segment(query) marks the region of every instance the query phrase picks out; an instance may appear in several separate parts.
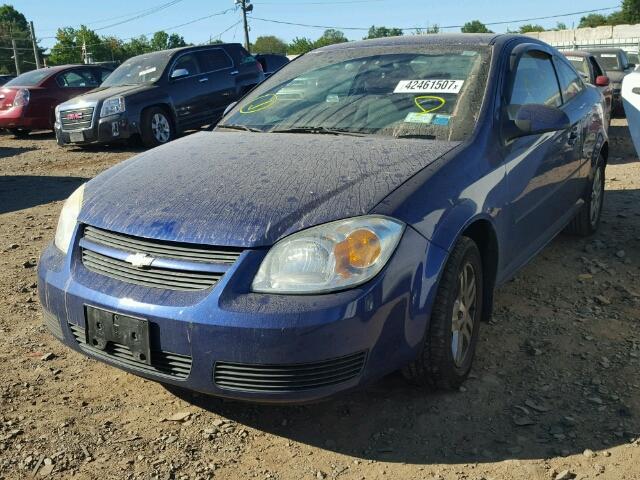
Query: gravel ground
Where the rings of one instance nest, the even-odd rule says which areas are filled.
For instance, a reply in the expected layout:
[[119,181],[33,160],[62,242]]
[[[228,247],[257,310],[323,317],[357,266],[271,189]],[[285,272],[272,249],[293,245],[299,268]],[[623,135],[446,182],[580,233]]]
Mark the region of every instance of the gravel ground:
[[473,373],[465,386],[455,393],[429,393],[407,386],[398,375],[392,375],[365,390],[313,405],[286,407],[250,405],[175,392],[81,356],[60,345],[44,328],[37,300],[35,267],[39,253],[53,236],[62,201],[82,182],[137,152],[129,148],[59,149],[50,133],[34,134],[24,141],[0,134],[0,361],[5,365],[0,371],[0,478],[160,479],[449,479],[640,479],[640,166],[631,151],[625,121],[617,119],[612,127],[612,143],[603,222],[599,232],[587,240],[561,235],[511,282],[497,292],[495,314],[489,323],[483,325]]

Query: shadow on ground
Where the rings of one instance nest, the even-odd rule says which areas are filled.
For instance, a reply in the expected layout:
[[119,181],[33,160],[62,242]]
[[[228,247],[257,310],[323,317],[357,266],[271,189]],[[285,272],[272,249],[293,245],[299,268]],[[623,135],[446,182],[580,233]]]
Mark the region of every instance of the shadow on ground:
[[7,176],[0,176],[0,214],[16,211],[52,202],[66,199],[75,189],[88,180],[87,178],[75,177],[35,176],[18,176],[11,175]]
[[[640,411],[638,371],[640,364],[640,316],[637,302],[621,290],[623,284],[613,284],[607,271],[615,269],[619,279],[624,271],[637,272],[640,267],[640,255],[618,262],[608,249],[622,242],[640,243],[636,230],[640,220],[640,190],[607,191],[604,222],[598,234],[587,239],[561,235],[511,282],[497,290],[495,315],[492,321],[482,325],[480,343],[473,372],[461,392],[431,393],[407,385],[400,374],[393,374],[363,390],[345,394],[321,403],[298,406],[269,406],[228,401],[172,389],[172,393],[197,406],[253,428],[309,445],[364,459],[418,464],[495,462],[511,459],[538,459],[581,453],[586,449],[600,450],[627,443],[640,435]],[[603,259],[588,266],[606,265],[593,276],[601,279],[604,290],[587,290],[598,285],[586,286],[575,279],[586,267],[584,259]],[[621,308],[604,307],[593,300],[599,291]],[[587,289],[586,293],[571,293],[570,289]]]

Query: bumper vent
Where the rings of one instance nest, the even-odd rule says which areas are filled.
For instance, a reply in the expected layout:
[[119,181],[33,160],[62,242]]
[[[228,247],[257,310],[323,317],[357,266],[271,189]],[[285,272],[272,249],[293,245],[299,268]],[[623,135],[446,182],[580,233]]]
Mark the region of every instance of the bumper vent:
[[51,334],[55,336],[59,340],[63,340],[63,335],[60,323],[58,319],[54,314],[50,312],[43,308],[43,317],[45,326],[47,327]]
[[60,112],[60,119],[63,130],[68,131],[91,128],[94,109],[93,107],[92,107],[63,111]]
[[325,387],[345,382],[359,376],[363,368],[366,358],[366,352],[359,353],[320,362],[283,365],[266,365],[223,362],[216,362],[214,369],[214,382],[218,387],[226,389],[250,392],[264,392],[281,393],[308,390]]
[[100,359],[110,361],[116,361],[127,367],[143,372],[151,374],[163,374],[178,379],[186,379],[189,375],[191,369],[192,357],[169,352],[154,350],[151,351],[151,366],[136,360],[129,349],[125,346],[118,343],[109,342],[106,350],[101,350],[91,347],[86,341],[85,329],[74,324],[69,324],[69,327],[75,339],[78,343],[81,349]]
[[[242,253],[241,249],[228,249],[195,247],[189,244],[155,241],[107,231],[93,227],[87,226],[84,231],[84,236],[81,242],[82,250],[82,260],[84,267],[91,271],[125,282],[149,287],[183,291],[202,290],[214,286],[222,277],[228,265],[233,264]],[[168,260],[172,262],[170,267],[152,265],[139,268],[121,258],[137,254],[145,255],[160,260]]]

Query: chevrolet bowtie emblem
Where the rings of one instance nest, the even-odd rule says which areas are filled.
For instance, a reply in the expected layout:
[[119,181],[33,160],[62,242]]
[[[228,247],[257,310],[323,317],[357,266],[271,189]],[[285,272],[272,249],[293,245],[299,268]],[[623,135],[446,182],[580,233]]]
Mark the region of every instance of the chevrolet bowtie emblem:
[[137,268],[143,268],[151,266],[155,258],[148,255],[144,253],[136,253],[126,257],[125,261],[129,263],[133,266]]

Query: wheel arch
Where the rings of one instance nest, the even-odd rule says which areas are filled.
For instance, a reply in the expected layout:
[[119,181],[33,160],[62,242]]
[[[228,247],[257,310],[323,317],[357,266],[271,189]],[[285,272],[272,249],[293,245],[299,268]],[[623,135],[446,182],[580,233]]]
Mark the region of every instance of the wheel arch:
[[140,111],[140,119],[139,126],[138,130],[142,133],[142,119],[144,118],[145,112],[152,108],[159,108],[163,110],[167,113],[177,135],[179,126],[178,127],[177,116],[174,110],[170,104],[166,102],[157,102],[159,103],[154,103],[144,106]]

